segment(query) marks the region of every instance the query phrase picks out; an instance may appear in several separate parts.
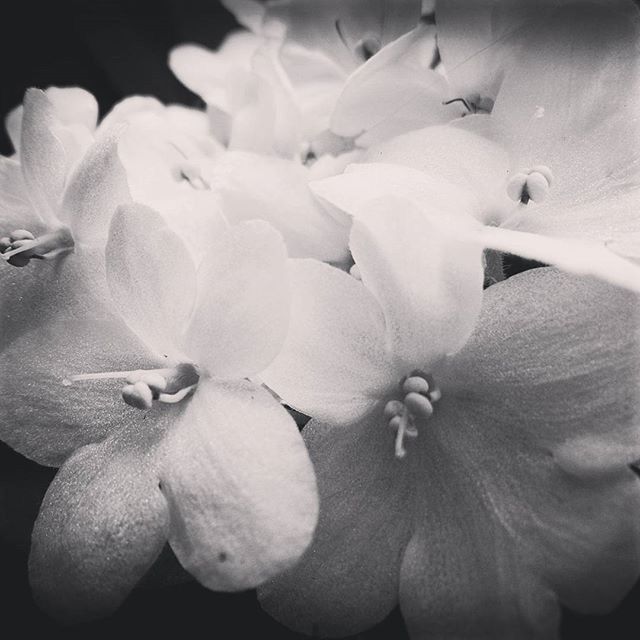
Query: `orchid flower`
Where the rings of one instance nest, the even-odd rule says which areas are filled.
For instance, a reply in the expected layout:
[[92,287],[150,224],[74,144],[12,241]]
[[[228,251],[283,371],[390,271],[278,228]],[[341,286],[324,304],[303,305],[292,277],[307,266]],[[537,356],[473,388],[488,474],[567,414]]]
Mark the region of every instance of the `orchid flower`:
[[383,619],[399,603],[411,638],[553,638],[558,632],[559,604],[584,612],[601,612],[613,607],[635,582],[640,570],[639,519],[640,485],[629,465],[638,457],[640,440],[638,405],[638,298],[633,294],[591,279],[579,279],[546,267],[524,273],[482,291],[481,247],[430,221],[411,204],[388,198],[369,205],[367,214],[355,218],[350,244],[362,281],[314,260],[290,260],[293,296],[291,326],[284,348],[262,378],[291,405],[314,418],[302,431],[317,472],[322,509],[315,539],[299,564],[258,591],[265,610],[293,629],[323,637],[353,635]]
[[44,462],[73,449],[51,484],[34,527],[30,559],[30,579],[37,602],[55,617],[69,621],[101,616],[115,609],[152,565],[167,541],[184,567],[209,589],[236,590],[252,587],[291,565],[310,542],[316,520],[317,500],[313,470],[294,421],[268,391],[247,379],[266,367],[282,345],[288,322],[288,289],[285,246],[277,233],[263,221],[237,225],[212,236],[211,251],[197,272],[186,245],[166,225],[161,215],[141,205],[126,205],[114,215],[106,251],[107,277],[113,300],[111,307],[85,290],[68,294],[64,305],[45,297],[50,312],[46,324],[25,332],[3,350],[3,362],[23,361],[25,366],[2,384],[3,419],[20,422],[21,433],[11,443],[21,452]]
[[118,205],[130,199],[124,174],[117,155],[117,131],[106,132],[88,147],[69,175],[68,148],[60,140],[65,127],[56,116],[54,105],[45,93],[36,89],[28,89],[25,95],[24,110],[21,120],[21,135],[17,158],[0,158],[2,188],[0,198],[0,256],[13,266],[25,266],[33,259],[52,258],[84,247],[88,249],[105,243],[110,217]]

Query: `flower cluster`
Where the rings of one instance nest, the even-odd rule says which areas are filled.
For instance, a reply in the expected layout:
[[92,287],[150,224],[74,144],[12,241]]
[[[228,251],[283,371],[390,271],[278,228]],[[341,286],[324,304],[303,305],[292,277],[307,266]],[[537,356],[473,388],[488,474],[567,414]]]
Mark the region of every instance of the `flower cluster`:
[[[548,638],[557,635],[561,605],[587,614],[615,607],[640,575],[640,483],[631,465],[640,458],[640,125],[634,97],[640,89],[640,12],[631,0],[506,1],[421,0],[223,0],[242,26],[213,51],[187,43],[168,56],[173,73],[206,103],[206,110],[163,104],[151,97],[131,96],[99,120],[94,96],[79,88],[31,89],[5,122],[15,153],[0,159],[0,438],[39,464],[60,467],[43,500],[33,533],[28,571],[35,599],[49,614],[68,623],[104,616],[118,608],[168,544],[182,566],[206,588],[228,591],[256,588],[268,613],[293,629],[322,637],[352,635],[381,621],[398,603],[411,638]],[[509,254],[536,264],[511,278],[505,266]]]

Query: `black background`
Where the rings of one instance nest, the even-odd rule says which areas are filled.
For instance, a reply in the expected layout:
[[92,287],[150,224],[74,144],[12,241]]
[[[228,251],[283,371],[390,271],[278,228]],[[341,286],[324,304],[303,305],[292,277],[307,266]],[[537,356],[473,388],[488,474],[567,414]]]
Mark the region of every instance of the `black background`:
[[[80,86],[95,94],[102,114],[123,97],[133,94],[153,95],[163,101],[198,106],[202,103],[173,77],[166,64],[167,53],[174,45],[192,41],[214,48],[235,23],[232,17],[214,0],[73,0],[45,2],[24,0],[17,4],[4,3],[0,31],[0,114],[4,115],[21,101],[26,87]],[[163,636],[232,639],[256,638],[286,640],[301,638],[276,623],[260,609],[253,592],[238,594],[215,594],[188,580],[171,586],[138,588],[118,612],[106,620],[73,628],[59,627],[38,610],[32,602],[25,574],[29,533],[40,502],[55,471],[35,465],[0,444],[0,621],[11,637],[53,637],[76,638],[127,637],[140,633]],[[638,586],[614,612],[606,616],[588,617],[565,613],[561,632],[564,639],[637,639],[640,635],[640,590]],[[399,614],[395,612],[384,624],[358,637],[371,639],[406,638]],[[0,153],[12,152],[4,129],[0,138]],[[173,565],[169,554],[164,566]]]

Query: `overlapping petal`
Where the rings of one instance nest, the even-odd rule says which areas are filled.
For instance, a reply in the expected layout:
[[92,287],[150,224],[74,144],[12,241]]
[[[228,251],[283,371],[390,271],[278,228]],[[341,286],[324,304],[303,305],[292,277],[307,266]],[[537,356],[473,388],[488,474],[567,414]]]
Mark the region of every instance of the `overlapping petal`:
[[118,155],[118,130],[115,129],[97,139],[87,151],[74,172],[68,179],[59,214],[60,219],[70,225],[75,241],[81,244],[104,245],[108,232],[110,221],[118,206],[129,202],[131,198],[124,169]]
[[80,448],[62,467],[47,492],[34,528],[29,564],[30,579],[36,601],[46,611],[63,622],[77,622],[107,615],[118,608],[157,558],[166,542],[169,529],[169,517],[167,504],[158,486],[155,454],[162,419],[143,422],[144,415],[137,411],[137,420],[127,429],[123,429],[103,442]]
[[263,381],[288,403],[306,414],[335,423],[348,423],[362,416],[376,404],[381,396],[404,374],[395,368],[392,359],[385,351],[385,321],[378,303],[361,283],[340,270],[312,260],[290,260],[289,265],[292,295],[290,326],[285,342],[276,359],[261,375]]
[[219,195],[222,210],[230,222],[258,219],[266,220],[277,228],[284,237],[290,256],[294,258],[305,258],[310,257],[331,262],[342,262],[348,257],[348,221],[340,218],[340,213],[330,214],[313,196],[308,187],[310,175],[306,168],[291,161],[244,152],[226,153],[205,175],[214,192]]
[[466,341],[475,325],[481,304],[483,275],[480,245],[456,236],[454,226],[449,232],[429,218],[417,207],[409,201],[398,198],[388,198],[375,201],[354,221],[350,246],[364,284],[379,301],[386,319],[386,334],[388,349],[407,369],[407,374],[414,368],[427,369],[445,355],[457,351]]
[[411,534],[411,504],[415,486],[412,476],[415,470],[410,459],[399,461],[393,455],[392,437],[382,417],[382,406],[358,423],[338,426],[312,421],[303,432],[318,478],[321,508],[318,526],[312,545],[296,566],[259,590],[261,605],[273,616],[294,630],[323,637],[338,637],[354,634],[385,618],[396,604],[402,551]]
[[159,356],[179,360],[184,357],[182,350],[185,328],[193,312],[197,293],[196,270],[188,250],[178,236],[172,232],[159,214],[143,205],[132,204],[118,209],[112,220],[106,252],[107,277],[114,304],[128,325],[147,346]]
[[101,439],[114,430],[128,423],[138,412],[120,401],[114,405],[114,397],[119,399],[121,383],[113,380],[99,380],[69,385],[64,382],[77,374],[159,367],[162,363],[153,357],[112,309],[104,272],[104,253],[100,251],[80,255],[73,253],[56,260],[39,263],[32,268],[16,269],[5,266],[0,271],[2,297],[0,323],[2,346],[0,385],[2,439],[18,451],[42,464],[59,465],[78,447]]
[[294,421],[268,392],[249,382],[222,383],[214,380],[201,381],[183,416],[165,441],[165,457],[160,472],[162,491],[166,496],[171,514],[169,541],[179,560],[200,582],[212,589],[232,591],[253,587],[291,566],[311,541],[317,517],[317,499],[315,479],[309,458]]
[[52,105],[45,93],[37,89],[28,89],[25,94],[22,126],[20,159],[25,183],[34,209],[44,221],[54,221],[63,192],[66,175],[66,159],[63,145],[55,134],[57,122]]
[[442,104],[448,90],[445,78],[431,69],[435,53],[435,36],[432,26],[422,25],[389,44],[360,67],[351,75],[337,102],[331,118],[331,129],[340,136],[358,137],[358,145],[367,146],[376,140],[381,140],[406,131],[449,120],[453,115],[453,109]]
[[210,252],[204,259],[197,272],[198,290],[196,303],[185,334],[185,347],[188,353],[212,375],[227,378],[247,377],[260,372],[273,360],[283,344],[288,326],[290,299],[288,276],[286,270],[286,248],[280,234],[266,222],[255,220],[233,226],[216,237],[212,244]]

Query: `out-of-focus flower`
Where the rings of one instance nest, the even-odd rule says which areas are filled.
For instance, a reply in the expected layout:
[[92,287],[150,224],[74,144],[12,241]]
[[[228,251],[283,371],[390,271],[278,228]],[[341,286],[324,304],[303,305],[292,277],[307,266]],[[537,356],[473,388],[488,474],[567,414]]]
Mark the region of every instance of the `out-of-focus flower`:
[[127,205],[114,214],[106,251],[107,278],[113,300],[111,305],[84,286],[47,281],[38,318],[16,303],[23,325],[3,347],[1,360],[13,373],[2,381],[3,436],[19,451],[41,462],[65,461],[47,493],[35,525],[30,558],[30,577],[37,602],[54,616],[68,621],[101,616],[117,608],[154,562],[167,540],[183,566],[207,587],[230,591],[252,587],[293,564],[310,541],[318,513],[313,469],[294,421],[267,391],[246,379],[264,368],[276,354],[286,334],[289,304],[285,246],[276,231],[264,222],[245,223],[211,234],[211,249],[197,271],[187,248],[158,214],[140,205]]
[[531,271],[489,288],[482,296],[480,249],[445,233],[409,205],[400,217],[394,214],[399,202],[380,201],[354,223],[350,244],[362,281],[315,261],[291,261],[293,299],[291,329],[283,350],[263,377],[290,404],[315,418],[302,432],[316,467],[322,510],[314,542],[298,565],[260,590],[262,603],[271,614],[294,629],[323,636],[352,635],[384,618],[399,601],[411,637],[556,637],[560,604],[585,612],[606,611],[632,586],[640,570],[638,519],[632,516],[640,506],[639,480],[628,466],[637,458],[640,446],[638,387],[638,297],[591,279],[577,279],[548,268]]
[[[75,126],[68,127],[56,115],[61,109],[55,106],[45,92],[30,88],[25,94],[24,109],[20,119],[21,134],[16,156],[9,158],[0,158],[2,189],[0,195],[0,256],[15,266],[25,266],[33,259],[51,258],[81,247],[94,248],[105,242],[110,218],[118,205],[130,199],[123,170],[117,154],[117,131],[105,132],[86,147],[80,158],[69,159],[79,148],[75,143],[63,144],[62,140],[68,141],[76,130]],[[90,137],[89,127],[85,127],[86,134]]]
[[[263,4],[243,1],[225,2],[241,24],[251,31],[231,34],[215,53],[196,45],[184,45],[173,50],[170,57],[171,68],[185,85],[200,95],[207,104],[214,133],[231,149],[273,153],[290,158],[304,157],[310,152],[317,156],[324,152],[336,154],[349,144],[348,139],[360,135],[362,128],[377,125],[378,113],[389,110],[393,87],[388,87],[384,99],[377,70],[382,66],[387,81],[401,69],[403,77],[414,74],[427,58],[430,63],[435,53],[434,27],[429,27],[430,41],[412,47],[417,38],[399,38],[416,27],[420,19],[421,2],[380,0],[373,3],[357,0],[323,3],[321,13],[313,2],[298,0]],[[450,112],[438,100],[436,106],[417,108],[421,115],[428,111],[428,118],[419,122],[419,126],[438,121]],[[358,129],[352,132],[351,113],[370,98],[375,100],[365,105]],[[325,147],[330,126],[340,137],[333,136],[331,148]],[[349,74],[370,59],[360,75],[351,79]],[[332,123],[332,114],[339,101],[340,105],[336,122]],[[418,117],[415,111],[403,114],[404,119]],[[399,63],[392,68],[389,62],[391,58]],[[362,92],[363,77],[367,88]],[[382,99],[385,104],[374,104]]]

